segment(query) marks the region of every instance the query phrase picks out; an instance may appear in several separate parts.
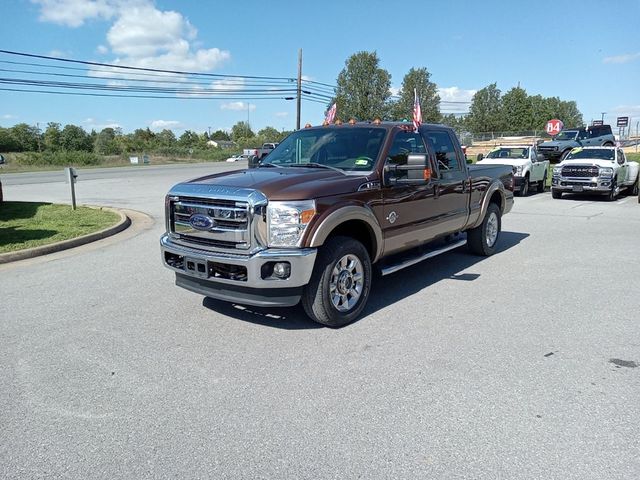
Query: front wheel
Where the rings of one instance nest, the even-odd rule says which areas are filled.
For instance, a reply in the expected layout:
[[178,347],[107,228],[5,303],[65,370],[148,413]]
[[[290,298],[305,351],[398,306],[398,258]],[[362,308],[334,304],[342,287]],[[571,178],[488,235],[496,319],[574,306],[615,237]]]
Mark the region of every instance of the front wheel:
[[525,197],[528,195],[529,191],[529,177],[525,176],[520,190],[519,192],[519,196]]
[[562,192],[554,189],[553,188],[551,192],[552,194],[552,198],[555,199],[561,199],[562,197]]
[[567,156],[568,156],[571,151],[571,149],[566,149],[568,150],[563,151],[562,156],[561,154],[560,161],[561,161],[565,160]]
[[365,307],[371,288],[372,269],[369,255],[366,249],[360,242],[348,237],[337,236],[330,239],[320,250],[311,279],[304,291],[302,298],[302,303],[306,313],[312,319],[317,322],[330,327],[341,327],[355,320]]
[[538,182],[537,189],[538,193],[543,193],[545,190],[547,178],[547,171],[545,171],[542,180]]
[[482,223],[477,227],[469,230],[467,238],[468,246],[472,253],[484,256],[489,256],[495,253],[497,241],[501,230],[501,215],[500,208],[494,203],[490,203]]
[[614,179],[612,182],[610,191],[607,195],[607,200],[610,201],[615,201],[619,193],[619,189],[618,189],[616,180]]

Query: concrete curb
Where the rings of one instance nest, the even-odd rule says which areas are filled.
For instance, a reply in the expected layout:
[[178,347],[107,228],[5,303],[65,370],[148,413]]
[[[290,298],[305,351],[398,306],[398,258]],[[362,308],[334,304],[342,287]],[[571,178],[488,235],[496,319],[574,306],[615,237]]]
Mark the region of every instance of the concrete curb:
[[119,210],[113,208],[103,207],[95,207],[89,206],[89,207],[113,212],[120,216],[120,220],[114,225],[105,229],[79,237],[50,244],[22,250],[0,254],[0,264],[8,263],[31,258],[57,252],[87,244],[116,234],[126,229],[131,225],[131,221],[129,217]]

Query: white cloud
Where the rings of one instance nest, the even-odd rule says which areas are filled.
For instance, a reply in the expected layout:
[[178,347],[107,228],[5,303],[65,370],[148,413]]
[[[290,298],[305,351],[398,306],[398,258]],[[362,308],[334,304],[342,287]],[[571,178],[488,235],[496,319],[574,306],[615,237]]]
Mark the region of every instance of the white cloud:
[[1,118],[8,120],[18,118],[14,115],[10,114],[5,114],[1,116],[3,117]]
[[389,91],[392,96],[398,96],[400,92],[400,87],[392,87],[394,86],[390,87]]
[[[617,116],[628,116],[634,119],[640,119],[640,105],[620,105],[613,108],[609,109],[610,114]],[[614,119],[609,121],[614,122]]]
[[289,112],[276,112],[274,115],[277,117],[284,118],[282,117],[287,117],[289,116]]
[[245,86],[245,80],[242,78],[226,78],[228,79],[219,80],[212,83],[211,86],[216,89],[230,91],[242,90]]
[[632,62],[636,60],[640,59],[640,52],[636,53],[630,54],[624,54],[613,56],[606,57],[603,59],[603,63],[608,64],[623,64]]
[[223,110],[227,110],[240,111],[244,110],[246,111],[248,106],[250,111],[251,111],[255,110],[256,106],[255,104],[249,104],[242,102],[230,102],[222,104],[220,108]]
[[41,7],[39,20],[54,23],[71,27],[78,27],[84,24],[86,20],[95,19],[109,19],[113,17],[123,2],[116,0],[30,0],[33,3]]
[[215,69],[231,57],[228,51],[215,48],[193,48],[200,44],[197,40],[197,30],[180,12],[159,10],[152,0],[30,0],[40,7],[40,20],[78,28],[90,19],[113,21],[107,33],[107,44],[96,47],[99,54],[106,54],[109,50],[117,56],[110,64],[171,70],[185,70],[203,72]]
[[442,102],[470,102],[477,91],[478,90],[465,90],[455,86],[453,87],[438,87],[438,94]]
[[155,120],[150,123],[149,128],[155,131],[160,131],[164,129],[181,129],[185,126],[179,121],[171,120]]
[[113,120],[100,121],[90,117],[83,120],[80,124],[87,130],[93,130],[100,131],[105,128],[121,129],[122,127],[120,124]]

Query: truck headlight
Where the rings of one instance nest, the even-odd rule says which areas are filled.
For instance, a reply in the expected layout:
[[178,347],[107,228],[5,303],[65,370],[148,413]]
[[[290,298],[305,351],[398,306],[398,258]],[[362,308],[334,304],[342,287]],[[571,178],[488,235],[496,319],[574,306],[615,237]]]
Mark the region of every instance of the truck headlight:
[[599,176],[605,178],[611,178],[613,175],[613,168],[607,168],[609,167],[605,168],[600,168],[599,171]]
[[270,247],[294,247],[298,246],[308,225],[316,212],[315,202],[312,200],[308,201],[284,202],[279,201],[269,202],[267,208],[268,242]]
[[553,167],[553,175],[556,176],[560,176],[562,168],[563,167]]
[[517,166],[515,167],[514,168],[514,175],[517,176],[522,176],[523,168],[523,166]]

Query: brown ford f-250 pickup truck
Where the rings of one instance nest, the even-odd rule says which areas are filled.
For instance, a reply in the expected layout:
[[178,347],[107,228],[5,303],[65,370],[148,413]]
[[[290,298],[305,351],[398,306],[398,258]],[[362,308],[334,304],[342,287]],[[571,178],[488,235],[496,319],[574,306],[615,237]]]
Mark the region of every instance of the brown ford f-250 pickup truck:
[[501,217],[512,209],[514,184],[511,165],[468,166],[453,129],[440,125],[423,124],[416,133],[411,124],[374,122],[309,127],[292,133],[256,168],[206,176],[174,186],[166,196],[166,232],[160,240],[163,264],[176,272],[176,284],[199,294],[240,304],[263,306],[293,306],[301,301],[307,314],[317,322],[335,327],[350,323],[363,311],[370,292],[373,264],[385,275],[467,243],[473,253],[490,256],[495,250],[501,228]]

